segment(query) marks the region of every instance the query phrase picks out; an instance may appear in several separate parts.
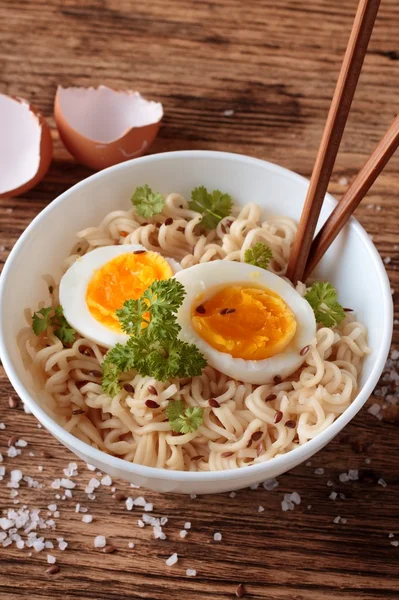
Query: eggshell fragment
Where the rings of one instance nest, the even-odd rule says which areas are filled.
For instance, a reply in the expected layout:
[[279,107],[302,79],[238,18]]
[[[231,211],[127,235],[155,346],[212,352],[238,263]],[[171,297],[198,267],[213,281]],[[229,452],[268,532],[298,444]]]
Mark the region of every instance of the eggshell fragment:
[[52,142],[49,128],[43,116],[27,101],[21,98],[15,98],[0,94],[0,197],[10,197],[22,194],[35,186],[45,175],[49,167],[52,157]]
[[99,170],[141,155],[150,147],[158,132],[163,114],[162,104],[144,99],[139,92],[114,90],[105,86],[94,88],[64,88],[59,86],[55,97],[54,114],[56,123],[61,139],[68,150],[78,161],[95,170]]

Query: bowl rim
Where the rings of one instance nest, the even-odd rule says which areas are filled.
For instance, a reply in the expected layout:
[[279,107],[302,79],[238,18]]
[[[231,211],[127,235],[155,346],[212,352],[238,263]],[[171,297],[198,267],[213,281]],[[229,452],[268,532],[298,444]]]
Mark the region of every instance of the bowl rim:
[[[23,250],[25,241],[38,224],[77,190],[92,182],[106,177],[111,173],[127,170],[140,163],[150,163],[169,159],[200,158],[211,158],[215,160],[226,160],[249,164],[267,169],[294,181],[309,184],[309,180],[298,174],[272,162],[236,153],[204,150],[184,150],[154,154],[126,161],[98,172],[79,182],[58,196],[35,217],[18,239],[6,260],[0,280],[0,355],[7,375],[15,390],[23,402],[48,431],[69,448],[74,448],[78,454],[86,456],[95,463],[105,463],[108,467],[149,479],[189,483],[212,482],[216,480],[231,480],[257,476],[262,477],[262,472],[273,463],[274,470],[288,468],[292,462],[298,464],[317,451],[342,430],[363,406],[371,394],[383,370],[390,348],[393,326],[393,307],[390,283],[384,265],[376,248],[365,230],[355,218],[351,217],[348,226],[354,229],[371,257],[377,271],[383,293],[383,309],[386,316],[382,343],[376,351],[375,361],[368,378],[350,406],[326,429],[303,445],[287,453],[255,465],[217,471],[195,472],[170,470],[136,464],[94,448],[68,432],[48,415],[24,387],[18,376],[4,341],[4,322],[6,318],[4,307],[4,292],[8,275],[12,268],[15,257]],[[333,207],[338,203],[328,192],[325,200]]]

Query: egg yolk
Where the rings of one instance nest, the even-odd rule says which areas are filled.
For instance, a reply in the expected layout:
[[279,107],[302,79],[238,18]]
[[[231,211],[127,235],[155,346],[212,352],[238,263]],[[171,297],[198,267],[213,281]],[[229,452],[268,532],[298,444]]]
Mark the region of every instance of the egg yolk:
[[139,298],[148,287],[156,280],[163,280],[171,278],[173,274],[172,270],[166,259],[156,253],[149,251],[144,252],[128,253],[120,255],[106,263],[94,273],[88,285],[86,295],[86,303],[93,317],[106,327],[121,332],[116,310],[121,308],[126,300]]
[[297,324],[293,312],[279,295],[269,289],[242,285],[236,285],[222,288],[204,302],[200,300],[192,306],[192,320],[194,328],[201,337],[217,350],[245,360],[261,360],[275,355],[283,351],[294,337]]

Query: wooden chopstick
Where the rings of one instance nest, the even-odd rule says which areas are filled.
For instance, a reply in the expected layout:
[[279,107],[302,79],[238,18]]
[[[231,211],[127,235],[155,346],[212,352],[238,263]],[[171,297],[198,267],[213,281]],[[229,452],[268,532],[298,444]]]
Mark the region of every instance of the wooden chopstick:
[[380,3],[380,0],[360,0],[349,40],[326,122],[311,178],[296,237],[292,249],[287,270],[287,276],[294,284],[303,279],[304,272],[321,208],[334,165],[339,146],[351,105],[365,55]]
[[311,247],[308,260],[304,272],[304,281],[309,276],[346,223],[367,192],[399,146],[399,114],[393,122],[350,186],[313,241]]

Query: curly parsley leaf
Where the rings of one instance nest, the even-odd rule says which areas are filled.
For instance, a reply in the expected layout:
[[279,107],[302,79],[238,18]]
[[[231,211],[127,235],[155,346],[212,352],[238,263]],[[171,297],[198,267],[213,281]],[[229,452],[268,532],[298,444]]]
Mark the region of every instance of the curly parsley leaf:
[[181,329],[177,321],[176,314],[183,301],[185,292],[182,284],[175,279],[154,281],[138,300],[127,300],[121,309],[117,311],[118,318],[124,331],[132,336],[126,344],[118,344],[109,350],[103,363],[103,390],[111,396],[120,391],[118,380],[120,374],[135,369],[141,376],[151,376],[160,381],[166,381],[173,378],[192,377],[201,374],[207,363],[200,351],[195,345],[186,343],[177,337]]
[[147,184],[137,188],[132,196],[131,200],[136,209],[138,215],[144,218],[151,218],[153,215],[161,213],[165,204],[165,201],[163,197],[160,193],[154,193]]
[[53,329],[54,335],[59,338],[64,345],[72,344],[75,340],[76,332],[68,323],[63,314],[63,310],[62,306],[57,306],[53,311],[53,307],[46,307],[34,313],[32,319],[32,329],[37,336],[46,331],[50,325]]
[[245,262],[252,265],[265,269],[267,269],[269,265],[269,261],[273,259],[273,255],[272,251],[270,247],[261,242],[257,242],[252,248],[245,249],[244,258]]
[[49,315],[52,311],[52,307],[47,307],[35,312],[32,317],[32,328],[34,332],[37,336],[46,331],[50,323]]
[[196,187],[192,192],[189,207],[190,209],[203,214],[202,223],[206,229],[215,229],[220,221],[231,213],[232,201],[230,195],[223,193],[219,190],[215,190],[210,194],[204,186]]
[[178,433],[186,434],[195,432],[202,424],[204,411],[203,408],[197,407],[187,407],[182,400],[171,400],[166,409],[166,413],[172,430]]
[[338,301],[337,292],[333,285],[327,282],[315,282],[308,290],[305,297],[313,309],[315,316],[317,322],[322,324],[327,327],[333,327],[339,324],[345,317],[344,309]]

